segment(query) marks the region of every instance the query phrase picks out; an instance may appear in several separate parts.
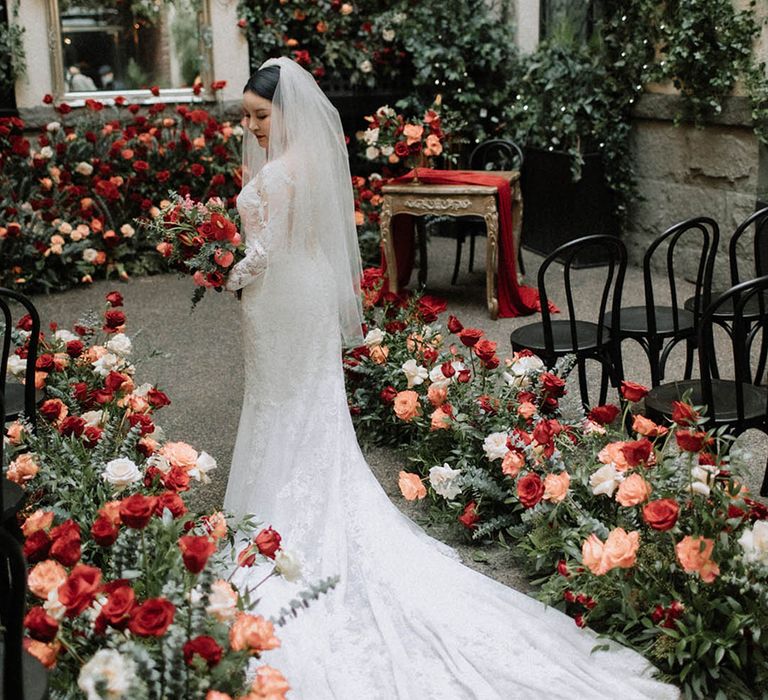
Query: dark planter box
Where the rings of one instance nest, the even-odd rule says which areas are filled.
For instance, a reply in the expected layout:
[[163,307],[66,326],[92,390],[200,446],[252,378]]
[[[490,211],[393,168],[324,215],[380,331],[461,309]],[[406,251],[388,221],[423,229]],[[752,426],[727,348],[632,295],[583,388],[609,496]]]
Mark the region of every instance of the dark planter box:
[[[547,256],[562,244],[584,236],[598,234],[619,235],[620,228],[614,213],[614,203],[613,194],[606,182],[601,156],[597,154],[585,154],[581,179],[576,182],[572,179],[570,157],[567,153],[526,147],[524,151],[525,157],[521,180],[524,208],[522,238],[522,247]],[[574,258],[574,267],[590,267],[605,264],[605,258],[594,248]]]

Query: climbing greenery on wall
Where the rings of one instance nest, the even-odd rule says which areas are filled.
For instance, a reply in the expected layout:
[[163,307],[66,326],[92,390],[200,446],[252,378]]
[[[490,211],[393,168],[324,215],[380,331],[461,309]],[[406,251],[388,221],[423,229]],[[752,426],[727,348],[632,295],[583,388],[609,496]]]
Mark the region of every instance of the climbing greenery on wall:
[[[26,59],[23,40],[24,29],[16,20],[12,23],[4,23],[0,21],[0,92],[6,92],[12,90],[17,79],[23,76],[26,70]],[[2,5],[9,16],[17,20],[20,0],[14,0],[9,4],[4,0],[0,0],[0,5]]]

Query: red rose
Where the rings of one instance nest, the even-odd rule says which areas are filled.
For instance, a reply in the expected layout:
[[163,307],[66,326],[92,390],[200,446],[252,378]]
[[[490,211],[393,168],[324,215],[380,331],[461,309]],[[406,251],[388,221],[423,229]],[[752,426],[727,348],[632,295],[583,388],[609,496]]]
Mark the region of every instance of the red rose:
[[185,663],[192,667],[194,663],[194,657],[198,656],[204,660],[210,668],[218,664],[222,657],[223,650],[212,637],[205,635],[201,635],[186,642],[183,647],[183,652]]
[[43,98],[43,103],[48,104],[52,104],[54,100],[53,96],[50,94],[45,94]]
[[249,545],[239,552],[237,559],[238,566],[243,567],[251,567],[255,563],[256,557],[256,551],[253,545]]
[[55,364],[53,355],[46,353],[38,357],[35,364],[35,368],[40,371],[50,372],[55,370]]
[[673,499],[658,499],[660,500],[649,501],[643,508],[643,518],[646,523],[655,530],[664,531],[671,529],[677,521],[679,513],[679,504]]
[[457,379],[458,383],[466,383],[470,382],[471,378],[471,371],[468,369],[464,369],[459,371]]
[[159,87],[155,85],[150,87],[150,91],[152,95],[156,97],[160,95],[160,89]]
[[463,326],[459,320],[454,315],[450,315],[448,321],[447,326],[450,333],[457,334],[463,330]]
[[472,347],[483,337],[483,331],[475,328],[464,328],[459,334],[460,341],[467,347]]
[[441,372],[445,378],[451,379],[456,373],[456,370],[451,361],[447,361],[441,364]]
[[103,516],[99,516],[94,522],[91,527],[91,535],[93,539],[99,546],[106,547],[111,546],[116,540],[119,534],[119,528],[109,519]]
[[190,478],[188,472],[182,467],[174,466],[167,473],[163,475],[162,481],[165,488],[174,491],[179,492],[188,490]]
[[419,300],[417,305],[419,313],[425,323],[431,323],[437,320],[439,314],[444,312],[447,307],[447,303],[443,300],[430,295],[424,295]]
[[648,388],[639,384],[629,381],[623,381],[621,385],[621,394],[628,402],[636,403],[642,400],[648,393]]
[[645,464],[648,460],[652,452],[653,446],[651,442],[646,438],[640,439],[642,440],[625,442],[622,448],[622,452],[627,462],[631,466],[637,466],[641,464]]
[[71,340],[66,345],[66,351],[69,356],[73,358],[79,357],[82,353],[84,348],[84,344],[79,340]]
[[559,377],[550,372],[544,372],[540,377],[542,391],[545,396],[556,398],[562,397],[565,393],[565,381]]
[[114,393],[106,389],[99,389],[94,391],[91,395],[94,402],[99,405],[104,405],[113,401],[114,399]]
[[87,384],[84,382],[78,382],[72,385],[72,393],[75,399],[82,404],[87,404],[89,397],[89,392]]
[[103,330],[110,333],[117,332],[118,329],[126,323],[126,316],[122,311],[114,310],[109,310],[105,312],[104,318],[105,322],[103,328]]
[[110,371],[104,381],[104,388],[110,392],[118,392],[126,381],[130,379],[128,376],[116,371]]
[[398,392],[395,388],[391,386],[387,386],[380,392],[380,397],[383,403],[388,404],[393,403],[396,396]]
[[517,485],[517,495],[522,505],[526,508],[532,508],[542,499],[544,492],[544,484],[538,474],[530,473],[518,480]]
[[56,422],[66,414],[67,410],[66,405],[59,399],[48,399],[41,404],[38,410],[41,415],[49,422]]
[[155,506],[156,497],[150,497],[139,494],[135,494],[122,500],[119,507],[119,511],[122,522],[129,527],[136,529],[142,529],[147,526],[153,514]]
[[179,540],[178,545],[182,553],[182,557],[185,567],[191,572],[197,574],[204,569],[208,559],[216,550],[216,544],[207,536],[182,536]]
[[193,163],[190,167],[190,172],[194,177],[198,177],[202,176],[205,171],[204,166],[198,163]]
[[112,291],[106,295],[106,301],[114,308],[119,307],[123,305],[123,298],[121,294],[116,291]]
[[591,409],[588,415],[589,420],[590,420],[601,425],[606,425],[612,423],[620,413],[620,408],[612,404],[607,404],[605,405],[597,406]]
[[96,426],[88,426],[83,433],[83,445],[88,448],[92,448],[96,446],[102,434],[102,429]]
[[59,626],[57,621],[52,617],[40,606],[35,606],[29,610],[24,619],[24,625],[28,630],[31,638],[44,643],[51,642],[56,637]]
[[59,427],[61,434],[65,436],[70,436],[74,435],[80,437],[83,433],[86,427],[86,422],[81,416],[69,416],[64,419]]
[[59,587],[58,592],[59,602],[65,606],[67,616],[74,617],[82,613],[93,601],[99,589],[101,581],[101,572],[98,568],[81,564],[74,567],[66,581]]
[[125,581],[119,581],[110,586],[109,597],[102,607],[100,614],[112,627],[122,630],[127,626],[133,609],[135,605],[135,595],[134,591],[129,583]]
[[476,528],[476,524],[480,519],[476,511],[476,501],[470,501],[466,506],[458,519],[467,529],[473,530]]
[[19,320],[16,325],[18,329],[26,331],[31,331],[33,326],[33,320],[30,314],[24,314]]
[[154,388],[152,388],[147,393],[146,397],[151,406],[158,408],[165,406],[170,405],[171,401],[165,393]]
[[690,405],[677,401],[673,401],[672,404],[673,408],[672,415],[672,419],[677,425],[685,426],[695,424],[699,418],[699,414]]
[[158,516],[162,516],[163,510],[167,508],[174,518],[180,517],[186,513],[187,509],[182,498],[175,491],[167,491],[157,497],[155,511]]
[[410,153],[408,146],[404,141],[398,141],[394,147],[395,153],[398,157],[403,158],[407,157]]
[[51,547],[49,551],[49,556],[59,561],[62,565],[70,567],[74,565],[79,561],[81,554],[81,543],[80,528],[74,521],[70,519],[50,531]]
[[23,553],[25,558],[29,564],[38,562],[48,558],[51,542],[49,535],[45,530],[40,529],[30,534],[25,540],[23,548]]
[[557,570],[558,574],[568,579],[571,575],[568,569],[567,563],[565,559],[561,559],[558,561]]
[[134,609],[129,624],[130,631],[136,635],[146,637],[151,636],[160,637],[165,633],[173,621],[175,613],[175,606],[165,598],[156,598],[147,600],[142,604]]
[[131,428],[138,426],[140,428],[139,432],[140,436],[148,435],[154,432],[155,428],[154,424],[150,416],[145,414],[132,414],[127,418]]
[[487,362],[493,358],[495,354],[497,343],[486,339],[484,339],[477,342],[474,346],[474,350],[477,355],[482,361]]
[[280,549],[281,537],[271,526],[261,530],[256,537],[254,541],[260,553],[265,556],[271,559],[275,559],[275,553]]
[[677,430],[675,434],[676,441],[681,450],[692,452],[697,452],[701,451],[707,441],[707,433],[702,431]]
[[497,368],[500,364],[500,360],[497,355],[493,355],[492,357],[484,361],[484,365],[488,370],[492,370]]
[[217,91],[222,89],[226,86],[227,82],[226,80],[216,80],[218,81],[213,81],[210,86],[211,91]]

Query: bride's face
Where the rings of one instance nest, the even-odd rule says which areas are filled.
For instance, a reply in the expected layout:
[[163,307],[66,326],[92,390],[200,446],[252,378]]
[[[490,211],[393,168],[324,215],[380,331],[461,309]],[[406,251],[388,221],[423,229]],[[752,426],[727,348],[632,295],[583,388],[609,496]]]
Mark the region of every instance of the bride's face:
[[272,106],[271,101],[251,91],[246,91],[243,95],[243,126],[256,136],[258,142],[261,147],[266,149],[268,144]]

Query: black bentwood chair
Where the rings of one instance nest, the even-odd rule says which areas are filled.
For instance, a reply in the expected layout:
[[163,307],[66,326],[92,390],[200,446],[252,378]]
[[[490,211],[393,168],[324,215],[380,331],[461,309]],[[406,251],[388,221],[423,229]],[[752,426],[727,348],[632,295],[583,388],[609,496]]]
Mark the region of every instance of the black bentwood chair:
[[[620,317],[620,303],[627,262],[626,248],[620,239],[609,235],[590,235],[564,244],[551,253],[543,262],[538,272],[538,288],[541,304],[542,322],[528,324],[512,331],[510,339],[513,350],[529,349],[550,366],[560,357],[572,354],[576,356],[581,399],[585,408],[590,406],[585,363],[587,359],[597,360],[602,366],[602,372],[599,403],[605,403],[609,377],[614,386],[619,386],[623,376],[618,338],[616,331]],[[588,249],[599,249],[606,260],[605,268],[594,268],[589,273],[593,279],[598,278],[598,269],[604,274],[601,289],[596,290],[595,299],[599,299],[597,313],[592,320],[582,320],[577,317],[571,284],[571,270],[575,256]],[[545,284],[547,272],[551,264],[563,260],[562,274],[569,319],[552,320],[549,308],[549,296]],[[609,307],[616,327],[611,327],[606,320]]]
[[[665,365],[670,352],[680,341],[686,341],[686,361],[684,377],[691,378],[696,340],[697,320],[711,299],[710,293],[712,274],[720,231],[715,221],[706,217],[697,217],[676,224],[657,237],[643,257],[645,305],[622,307],[618,333],[621,341],[631,338],[640,344],[649,359],[652,386],[657,386],[663,380]],[[694,263],[696,271],[693,310],[686,310],[678,302],[679,298],[675,259],[676,255]],[[653,273],[655,267],[665,270],[670,304],[657,304],[658,291],[664,287]],[[613,321],[609,315],[607,322]]]
[[[730,434],[738,435],[750,428],[756,428],[768,434],[768,387],[756,383],[756,375],[752,368],[759,365],[761,352],[753,348],[757,335],[765,336],[768,323],[768,305],[766,293],[768,289],[768,275],[732,286],[706,308],[701,317],[698,330],[698,350],[700,378],[666,383],[653,388],[644,400],[649,416],[658,419],[672,414],[672,402],[681,400],[689,392],[692,404],[706,406],[709,427],[725,427]],[[728,338],[730,353],[722,347],[715,348],[714,329],[720,327],[718,318],[726,310],[733,312],[731,332],[721,334]],[[724,364],[729,357],[733,363],[733,379],[722,379]],[[768,464],[761,488],[761,495],[768,496]],[[750,319],[748,310],[755,308],[759,310],[758,318]]]

